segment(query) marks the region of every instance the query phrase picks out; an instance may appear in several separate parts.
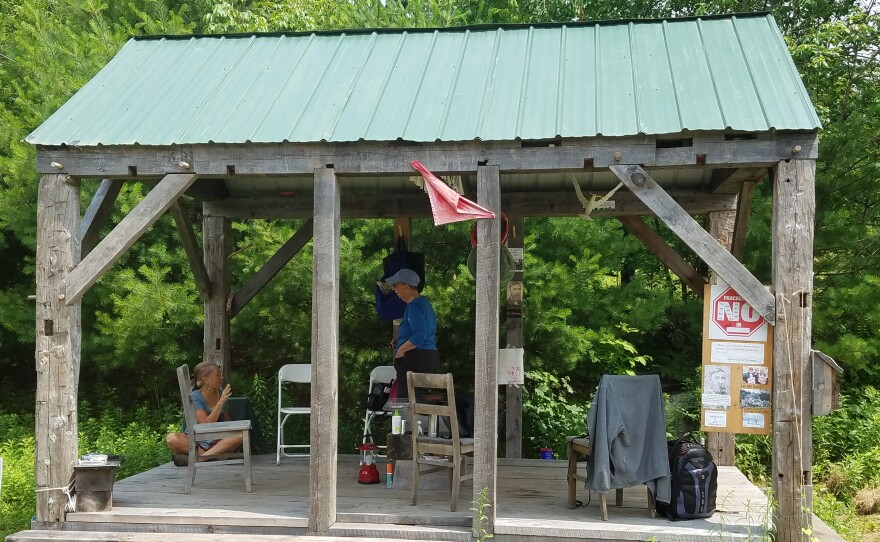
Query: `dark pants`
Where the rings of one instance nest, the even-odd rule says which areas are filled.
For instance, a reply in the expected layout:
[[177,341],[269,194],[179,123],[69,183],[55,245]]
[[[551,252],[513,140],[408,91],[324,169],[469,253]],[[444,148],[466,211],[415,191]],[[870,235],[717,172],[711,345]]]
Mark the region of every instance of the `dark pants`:
[[440,367],[440,360],[438,350],[433,350],[416,349],[406,352],[402,358],[395,358],[394,362],[394,366],[396,370],[397,386],[397,399],[408,399],[408,388],[406,374],[410,371],[420,373],[439,373]]

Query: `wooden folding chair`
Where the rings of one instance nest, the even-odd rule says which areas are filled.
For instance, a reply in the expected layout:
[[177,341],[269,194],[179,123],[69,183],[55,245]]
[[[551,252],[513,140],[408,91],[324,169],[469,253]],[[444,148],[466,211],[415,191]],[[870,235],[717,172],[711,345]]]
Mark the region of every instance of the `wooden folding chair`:
[[[450,470],[451,511],[456,511],[460,482],[469,479],[473,479],[473,474],[462,474],[465,457],[474,453],[474,438],[459,438],[459,431],[452,374],[433,374],[408,372],[408,385],[410,405],[410,426],[414,431],[412,438],[413,481],[411,497],[411,505],[416,505],[420,475],[446,469]],[[442,416],[448,418],[451,438],[433,437],[425,435],[419,436],[415,432],[419,415],[432,416]],[[432,397],[436,394],[442,394],[439,402],[444,404],[425,403],[417,389],[432,389]],[[422,464],[428,468],[421,469]],[[445,389],[445,397],[442,396]]]
[[[217,466],[244,463],[246,492],[251,492],[252,478],[250,450],[250,438],[251,420],[207,423],[197,423],[192,395],[192,384],[188,365],[184,364],[177,369],[177,373],[189,445],[188,466],[185,490],[185,494],[190,494],[192,486],[195,481],[196,469],[200,467]],[[197,441],[207,441],[231,437],[242,437],[243,453],[223,454],[216,456],[219,460],[203,462],[198,462]]]

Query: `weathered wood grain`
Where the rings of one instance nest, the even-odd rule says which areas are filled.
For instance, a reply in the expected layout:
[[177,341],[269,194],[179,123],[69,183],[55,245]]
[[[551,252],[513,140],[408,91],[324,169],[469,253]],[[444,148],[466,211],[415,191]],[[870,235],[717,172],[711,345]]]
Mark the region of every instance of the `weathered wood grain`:
[[721,246],[690,216],[639,166],[629,165],[627,166],[612,166],[611,170],[623,181],[625,185],[653,210],[656,215],[720,276],[723,280],[729,284],[757,311],[772,325],[776,316],[774,298],[761,283],[738,261]]
[[35,362],[36,367],[35,454],[36,516],[39,521],[58,522],[64,520],[67,500],[59,489],[68,485],[77,456],[78,444],[77,396],[81,352],[81,302],[67,304],[64,298],[64,280],[80,261],[79,231],[80,183],[62,174],[41,175],[37,205],[36,302],[36,339]]
[[197,176],[190,174],[166,175],[137,205],[75,268],[65,279],[65,287],[66,303],[71,304],[78,301],[81,297],[125,252],[170,206],[195,180]]
[[233,294],[231,305],[229,313],[230,318],[235,317],[246,305],[290,260],[295,255],[312,239],[313,229],[313,220],[309,219],[302,225],[250,279],[243,285],[241,289]]
[[486,533],[493,533],[496,514],[497,411],[498,403],[498,383],[497,373],[499,338],[499,321],[500,255],[498,246],[500,239],[500,210],[499,167],[493,166],[479,166],[477,177],[478,203],[485,208],[495,212],[496,218],[477,220],[477,257],[475,339],[475,409],[482,414],[475,417],[475,438],[473,496],[475,502],[479,500],[481,491],[485,490],[487,507],[481,512],[486,518],[481,522],[479,510],[474,511],[474,529],[481,529]]
[[113,205],[124,182],[116,179],[103,179],[83,217],[80,226],[81,248],[81,255],[85,256],[92,250],[97,243],[97,237],[100,230],[107,222],[112,212]]
[[229,382],[231,371],[230,363],[231,355],[230,321],[227,312],[227,302],[231,287],[231,272],[229,260],[232,244],[231,220],[220,217],[203,217],[203,258],[210,286],[208,299],[204,304],[203,360],[215,362],[222,367],[225,380]]
[[[181,491],[185,470],[167,464],[115,483],[113,509],[106,512],[69,514],[65,529],[166,534],[169,540],[192,533],[217,534],[235,538],[256,535],[306,535],[309,504],[308,461],[289,461],[276,466],[274,453],[253,456],[254,492],[245,495],[241,469],[218,469],[215,475],[200,481],[189,496]],[[575,510],[567,509],[567,462],[499,458],[497,476],[498,505],[495,539],[519,542],[559,541],[570,542],[575,535],[582,540],[646,540],[654,536],[656,541],[717,542],[723,529],[725,541],[747,540],[761,535],[761,518],[767,511],[767,497],[734,467],[719,467],[719,512],[709,519],[673,523],[661,517],[652,520],[645,512],[646,500],[642,486],[625,489],[623,507],[613,507],[608,522],[601,521],[595,495]],[[359,455],[347,455],[337,458],[337,523],[331,528],[330,535],[351,537],[372,536],[388,540],[403,536],[421,540],[470,540],[471,511],[461,505],[457,512],[450,512],[448,492],[421,493],[418,507],[409,507],[409,490],[357,484]],[[840,539],[819,537],[824,542]]]
[[780,162],[775,169],[773,189],[773,281],[776,297],[776,325],[773,344],[774,366],[773,407],[773,478],[778,507],[776,540],[783,542],[808,540],[804,530],[810,526],[812,454],[811,408],[811,334],[813,283],[812,253],[815,212],[815,160],[792,160]]
[[[816,158],[818,145],[816,133],[756,134],[757,140],[727,140],[722,132],[692,134],[692,146],[672,149],[658,148],[655,136],[603,137],[563,140],[556,146],[523,147],[519,141],[479,141],[402,144],[395,142],[377,142],[297,144],[292,143],[235,145],[225,144],[181,145],[170,147],[131,146],[58,148],[41,146],[37,148],[37,171],[41,173],[57,172],[51,162],[63,164],[62,172],[78,177],[129,177],[132,166],[140,177],[188,172],[179,165],[182,160],[202,176],[227,176],[231,166],[238,175],[281,175],[310,174],[314,169],[333,164],[338,175],[412,173],[411,163],[414,159],[430,166],[432,171],[441,175],[473,172],[479,163],[496,163],[501,171],[534,171],[583,170],[585,161],[592,161],[594,168],[603,168],[620,163],[636,163],[651,167],[711,165],[725,167],[770,167],[778,161],[795,157]],[[794,147],[800,147],[800,154],[793,153]]]
[[340,228],[340,193],[338,180],[332,168],[321,167],[314,170],[314,216],[312,326],[311,360],[312,366],[312,391],[310,427],[311,460],[309,482],[310,491],[309,534],[327,534],[336,520],[337,496],[336,492],[337,478],[338,380]]
[[195,283],[203,303],[208,301],[210,293],[210,281],[204,263],[202,250],[199,245],[186,207],[179,198],[168,208],[174,221],[192,271]]

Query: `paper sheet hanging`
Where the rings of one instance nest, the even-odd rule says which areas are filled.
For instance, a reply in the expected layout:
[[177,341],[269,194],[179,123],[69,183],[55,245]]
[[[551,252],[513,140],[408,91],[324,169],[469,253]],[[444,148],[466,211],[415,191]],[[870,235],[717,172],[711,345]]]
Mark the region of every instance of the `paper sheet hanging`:
[[498,385],[524,385],[524,350],[521,348],[506,348],[504,349],[499,349],[498,364]]

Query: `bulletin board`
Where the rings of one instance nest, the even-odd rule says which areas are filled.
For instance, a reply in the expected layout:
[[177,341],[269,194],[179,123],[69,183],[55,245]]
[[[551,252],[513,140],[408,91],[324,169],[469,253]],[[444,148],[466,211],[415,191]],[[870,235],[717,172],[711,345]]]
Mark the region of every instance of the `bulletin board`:
[[701,407],[701,430],[713,432],[759,434],[771,434],[773,360],[772,355],[773,327],[726,284],[705,285],[703,329]]

